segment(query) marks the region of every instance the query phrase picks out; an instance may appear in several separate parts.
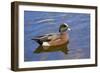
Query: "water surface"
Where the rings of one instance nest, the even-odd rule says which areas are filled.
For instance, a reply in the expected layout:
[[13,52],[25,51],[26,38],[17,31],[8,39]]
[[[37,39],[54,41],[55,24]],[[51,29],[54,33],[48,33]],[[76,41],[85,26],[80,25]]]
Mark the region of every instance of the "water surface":
[[[74,59],[83,59],[90,58],[90,14],[80,13],[71,13],[55,12],[49,12],[33,11],[24,11],[24,61],[40,61],[53,60]],[[73,30],[69,31],[68,31],[70,43],[69,41],[69,47],[68,45],[69,49],[68,54],[64,54],[64,53],[59,51],[53,52],[36,53],[34,53],[34,52],[39,45],[34,41],[32,40],[31,39],[35,36],[51,33],[58,33],[60,24],[62,24],[63,23],[67,23],[70,27]]]

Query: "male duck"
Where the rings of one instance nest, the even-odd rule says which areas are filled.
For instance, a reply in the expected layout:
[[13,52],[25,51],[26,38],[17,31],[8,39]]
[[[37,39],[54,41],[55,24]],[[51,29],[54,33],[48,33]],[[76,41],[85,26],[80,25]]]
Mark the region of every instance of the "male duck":
[[68,33],[66,31],[71,29],[69,28],[68,24],[64,23],[60,25],[59,29],[59,33],[54,33],[46,34],[43,36],[38,36],[32,39],[33,40],[34,40],[39,44],[43,46],[49,46],[47,47],[52,46],[57,46],[61,45],[65,43],[68,43],[69,42]]

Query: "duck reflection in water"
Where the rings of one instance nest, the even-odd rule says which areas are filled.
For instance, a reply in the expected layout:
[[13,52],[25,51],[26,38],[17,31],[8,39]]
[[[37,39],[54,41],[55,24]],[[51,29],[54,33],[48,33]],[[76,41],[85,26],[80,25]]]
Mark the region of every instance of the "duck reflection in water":
[[68,53],[68,49],[69,37],[67,32],[65,31],[70,30],[71,30],[68,25],[69,24],[64,23],[60,25],[59,29],[59,33],[52,33],[46,34],[42,36],[37,36],[32,38],[32,40],[36,41],[40,46],[33,52],[36,53],[48,52],[61,51],[66,54]]

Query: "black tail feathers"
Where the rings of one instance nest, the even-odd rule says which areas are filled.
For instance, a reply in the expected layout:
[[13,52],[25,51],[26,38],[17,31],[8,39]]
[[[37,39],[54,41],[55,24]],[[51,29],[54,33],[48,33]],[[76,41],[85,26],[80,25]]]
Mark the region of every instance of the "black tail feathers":
[[31,39],[37,42],[38,44],[42,45],[44,43],[39,39]]

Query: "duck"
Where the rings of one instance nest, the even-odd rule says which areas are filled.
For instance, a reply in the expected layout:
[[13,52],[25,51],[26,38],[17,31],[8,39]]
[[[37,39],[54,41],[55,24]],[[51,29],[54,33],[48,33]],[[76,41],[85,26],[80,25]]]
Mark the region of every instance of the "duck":
[[65,31],[70,30],[68,31],[72,30],[70,29],[68,24],[66,23],[62,23],[59,27],[59,33],[50,33],[39,36],[36,36],[31,39],[37,42],[37,43],[45,48],[45,46],[47,50],[47,48],[52,46],[53,47],[62,45],[69,42],[69,39],[68,32]]

